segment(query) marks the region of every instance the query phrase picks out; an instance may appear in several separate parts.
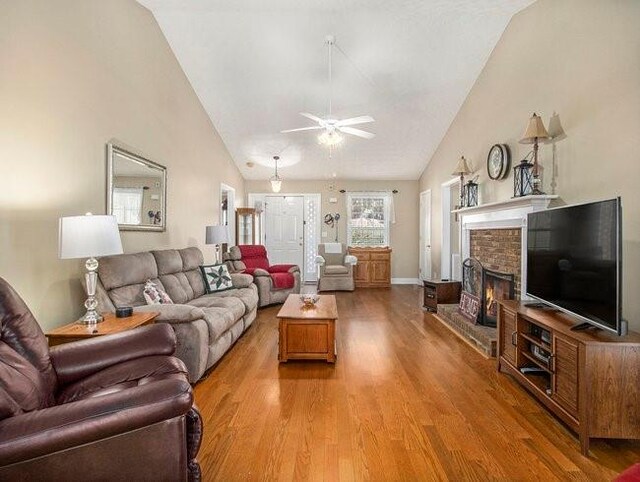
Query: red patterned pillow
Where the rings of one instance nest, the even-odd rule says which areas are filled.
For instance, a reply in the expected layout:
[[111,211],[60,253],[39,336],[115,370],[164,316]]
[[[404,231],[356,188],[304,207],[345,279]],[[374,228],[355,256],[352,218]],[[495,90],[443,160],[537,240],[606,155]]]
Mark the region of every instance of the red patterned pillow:
[[143,295],[147,305],[162,304],[173,304],[173,302],[167,293],[161,289],[157,287],[155,283],[148,279],[143,290]]

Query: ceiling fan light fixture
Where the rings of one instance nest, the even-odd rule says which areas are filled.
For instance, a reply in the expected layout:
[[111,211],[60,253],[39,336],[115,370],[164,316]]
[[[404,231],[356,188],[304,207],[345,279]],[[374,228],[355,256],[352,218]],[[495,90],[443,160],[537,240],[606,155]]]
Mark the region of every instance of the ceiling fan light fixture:
[[335,131],[326,131],[318,136],[318,142],[323,145],[331,147],[335,146],[339,144],[343,141],[343,137],[339,133]]

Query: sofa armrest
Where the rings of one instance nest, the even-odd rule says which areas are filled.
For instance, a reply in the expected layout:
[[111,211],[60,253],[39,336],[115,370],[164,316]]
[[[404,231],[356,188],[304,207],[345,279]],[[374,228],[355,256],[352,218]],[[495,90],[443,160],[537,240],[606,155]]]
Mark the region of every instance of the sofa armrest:
[[252,275],[255,277],[270,277],[270,273],[267,271],[263,269],[259,268],[255,268],[252,272]]
[[246,288],[250,286],[253,282],[253,276],[248,274],[238,273],[230,273],[230,277],[231,277],[234,288]]
[[159,322],[174,323],[185,323],[203,319],[205,315],[202,308],[185,304],[156,304],[154,305],[145,305],[134,308],[134,312],[150,312],[154,311],[159,313],[155,320]]
[[169,326],[163,324],[142,327],[116,334],[97,337],[89,339],[55,346],[50,349],[51,359],[61,385],[65,385],[86,377],[104,369],[120,363],[142,357],[158,355],[171,355],[175,352],[176,342],[175,332]]
[[268,272],[271,273],[288,273],[286,272],[293,273],[299,271],[299,267],[297,265],[287,264],[276,264],[278,265],[273,265],[268,268]]
[[186,414],[192,406],[193,398],[191,387],[186,380],[166,379],[113,393],[34,411],[0,420],[0,466],[19,462],[86,444],[127,432],[142,428],[146,426]]
[[346,255],[344,259],[344,263],[347,264],[353,265],[357,265],[357,261],[358,261],[357,257],[352,255]]

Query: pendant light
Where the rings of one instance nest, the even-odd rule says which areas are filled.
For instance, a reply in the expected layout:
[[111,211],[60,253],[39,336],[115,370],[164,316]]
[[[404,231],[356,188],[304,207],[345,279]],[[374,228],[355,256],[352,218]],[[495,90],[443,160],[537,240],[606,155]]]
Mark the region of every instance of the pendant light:
[[272,188],[272,192],[277,193],[281,192],[282,183],[282,179],[278,174],[278,164],[279,156],[274,156],[273,158],[275,162],[275,175],[270,178],[271,188]]

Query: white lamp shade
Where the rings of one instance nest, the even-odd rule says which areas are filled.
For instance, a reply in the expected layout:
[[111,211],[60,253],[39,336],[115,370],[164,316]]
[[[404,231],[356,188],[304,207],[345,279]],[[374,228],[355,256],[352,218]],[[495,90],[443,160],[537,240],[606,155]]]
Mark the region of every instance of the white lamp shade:
[[89,215],[65,217],[59,218],[59,259],[87,258],[119,254],[123,252],[120,235],[116,218],[110,215]]
[[224,225],[216,225],[212,226],[206,226],[206,237],[205,244],[223,244],[228,243],[229,236],[228,231],[228,227]]
[[270,181],[272,189],[272,192],[277,193],[279,193],[281,190],[282,184],[282,180],[280,179],[271,179]]

